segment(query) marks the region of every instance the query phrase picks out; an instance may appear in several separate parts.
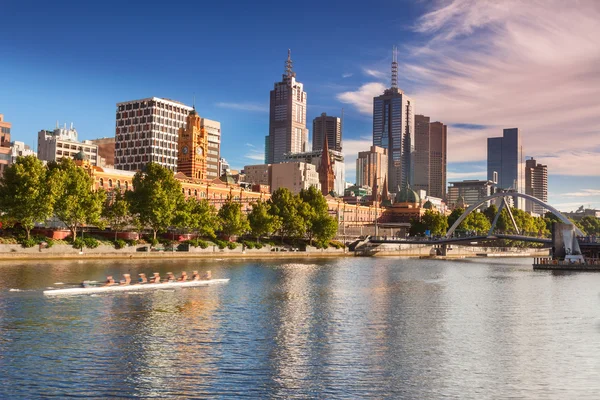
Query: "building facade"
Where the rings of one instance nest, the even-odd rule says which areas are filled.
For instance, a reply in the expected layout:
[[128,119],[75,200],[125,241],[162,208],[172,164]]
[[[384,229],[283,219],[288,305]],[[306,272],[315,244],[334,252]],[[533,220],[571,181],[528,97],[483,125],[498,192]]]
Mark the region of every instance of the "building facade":
[[37,158],[37,153],[26,144],[20,141],[13,141],[11,144],[11,164],[15,163],[18,157],[33,156]]
[[414,179],[412,187],[416,190],[425,190],[429,196],[446,199],[446,177],[447,155],[447,126],[440,122],[430,122],[430,117],[422,115],[415,115],[415,141],[414,164]]
[[[333,191],[340,196],[344,193],[345,187],[345,166],[343,153],[330,149],[329,150],[329,157],[332,165],[334,177]],[[315,151],[299,153],[289,153],[285,155],[285,162],[303,162],[313,164],[318,172],[323,158],[323,150],[320,151]]]
[[270,105],[269,134],[265,139],[265,164],[279,163],[284,161],[285,154],[303,152],[307,151],[308,139],[308,130],[306,126],[306,114],[307,96],[302,83],[296,81],[296,75],[293,71],[290,50],[285,65],[285,71],[280,82],[275,83],[274,88],[270,93]]
[[221,142],[221,125],[219,121],[212,120],[205,118],[201,118],[200,126],[205,131],[208,139],[208,152],[206,157],[207,173],[207,179],[211,180],[218,178],[221,174],[220,160],[221,160],[220,154]]
[[244,167],[245,180],[247,183],[261,185],[271,185],[271,180],[272,164],[259,164],[257,165],[248,165]]
[[179,129],[178,138],[178,154],[177,171],[189,178],[203,180],[207,180],[207,167],[208,139],[206,131],[201,125],[201,118],[194,109],[187,115],[185,126]]
[[342,126],[340,117],[328,116],[323,112],[321,116],[317,117],[313,120],[312,143],[312,150],[317,151],[322,150],[325,137],[327,137],[329,148],[342,153]]
[[[359,152],[356,162],[356,186],[360,187],[365,186],[372,188],[383,185],[383,181],[387,180],[388,168],[388,162],[387,149],[375,146],[371,146],[370,150],[368,151]],[[377,179],[379,182],[375,183]]]
[[[497,175],[497,181],[496,186],[497,190],[513,190],[519,193],[525,193],[525,164],[524,155],[520,133],[518,128],[512,128],[510,129],[503,129],[503,137],[488,138],[487,147],[487,174],[488,180],[493,180]],[[524,199],[518,198],[513,198],[514,206],[525,211],[525,204]]]
[[430,142],[431,138],[430,131],[430,117],[422,115],[415,115],[415,141],[414,164],[414,179],[411,186],[415,191],[424,190],[429,194],[430,160]]
[[185,125],[187,116],[193,109],[183,103],[161,98],[154,97],[143,99],[117,103],[114,164],[116,169],[132,171],[142,170],[148,162],[153,162],[168,168],[173,171],[177,171],[178,143],[178,131]]
[[78,132],[73,127],[73,123],[68,129],[66,124],[61,128],[58,127],[52,131],[46,130],[41,130],[38,134],[38,145],[37,152],[39,160],[48,161],[59,161],[64,157],[72,158],[80,152],[83,152],[93,166],[98,165],[98,146],[87,140],[80,142],[78,139]]
[[11,133],[12,123],[5,121],[3,114],[0,114],[0,176],[2,176],[5,170],[11,163],[11,158],[12,152],[10,148],[11,146]]
[[303,189],[307,189],[312,186],[321,191],[321,186],[319,180],[319,175],[316,168],[313,164],[302,162],[287,162],[283,163],[273,164],[271,167],[271,194],[280,188],[287,188],[294,194],[298,194]]
[[399,187],[404,187],[412,185],[414,176],[414,161],[413,156],[415,144],[414,139],[415,122],[414,117],[414,103],[397,85],[397,57],[396,50],[394,50],[394,59],[392,63],[392,87],[385,90],[384,94],[374,98],[373,103],[373,145],[388,149],[388,185],[394,192]]
[[115,137],[110,137],[108,138],[102,138],[90,140],[91,143],[98,146],[98,166],[110,168],[114,168],[115,142]]
[[[493,182],[490,180],[463,180],[465,181],[451,182],[447,194],[447,204],[451,209],[464,205],[472,205],[485,198],[493,194]],[[488,201],[481,205],[478,209],[483,210],[489,206],[490,202]]]
[[[548,180],[547,165],[538,164],[535,159],[531,158],[525,161],[525,193],[534,197],[535,197],[544,202],[548,202]],[[526,203],[526,212],[542,215],[546,212],[545,208],[528,200]]]

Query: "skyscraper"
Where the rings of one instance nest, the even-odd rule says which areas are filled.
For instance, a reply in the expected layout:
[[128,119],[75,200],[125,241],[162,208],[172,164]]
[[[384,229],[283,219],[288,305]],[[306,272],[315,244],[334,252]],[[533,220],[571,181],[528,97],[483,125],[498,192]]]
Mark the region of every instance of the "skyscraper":
[[175,172],[177,167],[178,145],[178,130],[185,125],[187,116],[193,107],[171,100],[153,97],[144,99],[117,103],[116,119],[115,152],[115,169],[135,171],[143,169],[148,162],[155,162]]
[[[520,132],[517,128],[503,129],[503,137],[488,138],[487,147],[487,174],[488,180],[494,180],[494,173],[497,172],[497,179],[496,186],[497,190],[513,190],[520,193],[525,193],[525,169],[523,151]],[[525,204],[522,198],[514,198],[514,205],[521,210],[525,210]]]
[[329,148],[333,150],[341,152],[342,150],[342,132],[341,119],[333,116],[327,116],[326,113],[322,113],[321,116],[317,117],[313,120],[313,126],[312,149],[314,151],[322,150],[323,148],[324,138],[327,137]]
[[397,49],[394,47],[392,67],[392,81],[391,88],[385,90],[383,95],[373,98],[373,145],[388,149],[388,184],[392,191],[396,191],[399,186],[404,187],[413,183],[414,173],[414,162],[413,158],[414,148],[414,102],[397,87],[398,72]]
[[433,197],[444,199],[446,198],[446,183],[447,161],[447,125],[437,121],[430,124],[429,157],[429,187],[428,194]]
[[284,162],[284,154],[303,152],[307,150],[308,138],[308,130],[306,126],[306,112],[307,96],[303,89],[303,84],[296,81],[296,74],[293,70],[290,50],[288,50],[288,57],[285,63],[285,71],[280,82],[275,82],[274,89],[270,93],[270,109],[269,134],[265,139],[265,163],[270,164]]
[[[525,193],[535,197],[546,203],[548,199],[548,186],[547,167],[546,165],[538,164],[535,159],[531,158],[526,160],[525,171]],[[530,201],[526,201],[526,211],[542,215],[546,212],[545,208]]]
[[206,118],[201,118],[201,128],[205,130],[208,138],[208,152],[206,161],[207,165],[207,179],[213,180],[221,176],[220,158],[221,130],[221,126],[219,121],[210,120]]
[[374,188],[375,186],[382,187],[384,180],[387,180],[388,166],[388,162],[387,149],[375,146],[371,146],[370,150],[368,151],[359,152],[356,162],[356,186],[367,186]]
[[413,190],[425,190],[429,196],[430,194],[429,186],[430,168],[430,117],[422,115],[415,115],[415,141],[414,164],[414,178],[412,186]]

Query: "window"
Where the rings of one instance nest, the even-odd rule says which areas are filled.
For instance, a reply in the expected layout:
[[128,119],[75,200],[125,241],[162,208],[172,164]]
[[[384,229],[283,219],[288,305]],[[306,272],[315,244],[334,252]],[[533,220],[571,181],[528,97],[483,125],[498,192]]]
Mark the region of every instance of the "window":
[[112,179],[109,179],[108,183],[108,187],[111,188],[112,188],[113,184],[112,183]]
[[100,178],[99,182],[99,186],[102,188],[104,187],[104,183],[103,178]]

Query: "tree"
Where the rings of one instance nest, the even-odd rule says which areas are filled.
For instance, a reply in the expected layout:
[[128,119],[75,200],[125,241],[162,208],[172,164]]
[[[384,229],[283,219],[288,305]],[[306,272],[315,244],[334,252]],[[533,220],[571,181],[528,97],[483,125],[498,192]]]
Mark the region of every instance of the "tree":
[[217,235],[214,234],[221,228],[221,221],[214,206],[209,203],[206,199],[199,200],[195,198],[189,198],[186,202],[186,207],[189,218],[189,228],[198,235],[213,238]]
[[118,232],[124,230],[128,225],[132,224],[132,218],[130,212],[130,205],[125,195],[118,190],[117,190],[108,195],[103,208],[102,215],[115,234],[115,240],[117,240]]
[[588,235],[600,235],[600,219],[592,216],[585,216],[580,219],[578,225],[582,231]]
[[145,171],[136,173],[133,179],[133,191],[127,192],[128,198],[132,212],[139,220],[142,225],[150,228],[153,232],[153,239],[156,240],[158,232],[165,232],[173,223],[177,209],[183,205],[184,199],[180,182],[176,180],[172,171],[155,163],[149,163],[146,167]]
[[430,231],[431,235],[438,236],[444,235],[448,229],[448,220],[445,215],[435,212],[431,210],[427,210],[421,219],[424,229]]
[[409,235],[412,236],[417,236],[424,235],[427,228],[423,222],[424,221],[417,219],[419,218],[411,218],[410,222]]
[[498,211],[498,209],[496,205],[494,204],[492,204],[489,206],[484,210],[483,209],[483,213],[486,217],[490,223],[490,224],[494,222],[493,221]]
[[334,219],[329,216],[327,203],[322,193],[313,186],[312,186],[307,189],[301,189],[299,196],[300,201],[298,205],[298,211],[304,220],[306,228],[306,233],[308,236],[310,244],[312,245],[313,236],[316,236],[315,225],[318,224],[318,229],[322,231],[326,226],[331,229],[332,223],[327,221],[328,218]]
[[16,162],[6,169],[0,181],[0,207],[3,212],[2,220],[5,225],[19,224],[25,229],[28,241],[30,238],[30,233],[37,222],[43,222],[52,215],[54,200],[55,196],[48,182],[48,171],[41,161],[34,156],[18,157]]
[[471,212],[465,219],[461,224],[463,228],[469,231],[473,231],[479,234],[487,234],[491,226],[490,222],[484,214],[479,212]]
[[247,232],[250,228],[248,220],[241,209],[241,205],[230,200],[229,200],[219,209],[218,216],[221,221],[221,225],[220,232],[229,240],[233,236],[241,235]]
[[455,208],[447,218],[447,222],[449,227],[451,227],[459,218],[464,212],[465,210],[461,208]]
[[324,246],[328,244],[330,240],[334,238],[337,233],[338,229],[338,223],[336,219],[328,215],[321,215],[312,221],[312,227],[311,227],[314,237],[321,246]]
[[77,232],[80,227],[91,224],[101,224],[102,206],[106,199],[106,194],[104,190],[93,191],[93,178],[82,168],[77,166],[73,160],[65,157],[60,162],[49,166],[50,182],[56,189],[56,200],[54,204],[54,212],[57,218],[69,228],[72,234],[73,239],[77,239]]
[[281,236],[282,242],[285,237],[298,238],[304,236],[306,229],[306,223],[299,212],[301,201],[298,196],[294,196],[287,188],[278,188],[272,195],[268,202],[270,206],[269,211],[272,215],[278,216],[281,222],[281,226],[279,229]]
[[248,215],[248,219],[252,235],[256,237],[257,241],[260,242],[260,237],[273,234],[276,231],[281,228],[281,222],[278,216],[270,214],[270,204],[259,199],[258,201],[252,204],[252,210]]

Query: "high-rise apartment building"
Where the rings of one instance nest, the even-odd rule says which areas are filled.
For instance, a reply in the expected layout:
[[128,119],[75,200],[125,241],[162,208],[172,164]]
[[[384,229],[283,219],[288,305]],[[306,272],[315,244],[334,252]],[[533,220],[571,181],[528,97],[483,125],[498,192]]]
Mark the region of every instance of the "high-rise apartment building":
[[428,196],[444,199],[446,198],[446,176],[447,154],[447,126],[440,122],[430,122],[430,117],[422,115],[415,115],[415,141],[414,164],[414,180],[412,186],[414,190],[425,190]]
[[356,162],[356,186],[360,187],[367,186],[371,188],[378,187],[382,187],[385,180],[387,183],[388,167],[388,162],[387,149],[375,146],[371,146],[370,150],[368,151],[359,152]]
[[152,97],[144,99],[117,103],[116,120],[115,149],[115,168],[130,171],[142,170],[147,163],[153,162],[168,168],[173,171],[177,171],[178,141],[178,130],[185,125],[187,116],[193,108],[173,100]]
[[414,131],[415,127],[414,114],[414,103],[397,85],[398,72],[397,51],[394,47],[392,67],[392,83],[391,88],[385,90],[384,94],[374,98],[373,103],[373,145],[388,149],[388,183],[391,192],[396,192],[398,188],[412,185],[414,176]]
[[320,116],[315,118],[313,122],[312,150],[317,151],[322,150],[325,137],[327,138],[329,149],[331,149],[342,153],[342,126],[340,117],[328,116],[324,112]]
[[265,163],[270,164],[283,162],[285,153],[297,153],[307,151],[308,137],[308,130],[306,126],[306,114],[307,96],[303,89],[303,84],[296,81],[296,74],[293,69],[290,50],[285,65],[285,71],[280,82],[275,83],[274,88],[270,93],[270,107],[269,134],[265,139]]
[[11,130],[12,124],[4,120],[4,115],[0,113],[0,176],[2,176],[5,170],[11,162],[11,136]]
[[72,123],[68,129],[66,123],[63,128],[57,126],[53,131],[45,130],[38,131],[38,143],[37,152],[39,160],[48,161],[59,161],[64,157],[73,158],[81,152],[89,160],[91,165],[98,166],[98,146],[87,139],[82,142],[78,141],[78,132],[74,128]]
[[206,175],[207,179],[213,180],[221,176],[220,158],[221,138],[221,126],[219,121],[216,121],[205,118],[201,118],[201,128],[206,132],[208,140],[208,153],[206,159],[207,170]]
[[[496,186],[497,190],[513,190],[519,193],[525,193],[525,167],[524,156],[520,132],[517,128],[503,129],[503,137],[488,138],[487,147],[487,176],[488,180],[494,180],[496,172],[497,176]],[[522,210],[526,209],[524,199],[514,197],[514,206]]]
[[411,185],[414,190],[425,190],[429,195],[430,159],[430,117],[422,115],[415,115],[415,141],[414,164],[414,176],[412,185]]
[[[548,199],[548,182],[547,165],[538,164],[535,159],[531,158],[525,161],[525,193],[537,198],[546,203]],[[545,208],[528,200],[526,203],[526,211],[532,213],[542,215],[546,212]]]

